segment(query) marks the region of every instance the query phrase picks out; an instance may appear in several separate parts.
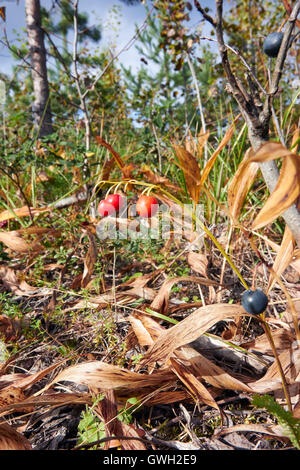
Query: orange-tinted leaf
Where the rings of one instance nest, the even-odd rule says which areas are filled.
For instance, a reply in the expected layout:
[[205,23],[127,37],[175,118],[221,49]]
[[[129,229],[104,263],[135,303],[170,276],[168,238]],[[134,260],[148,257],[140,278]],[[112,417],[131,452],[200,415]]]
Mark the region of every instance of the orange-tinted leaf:
[[272,222],[289,208],[296,200],[300,193],[300,157],[286,150],[277,184],[273,192],[269,197],[266,203],[252,224],[252,229],[257,229],[266,225]]
[[177,158],[179,159],[180,165],[184,173],[186,186],[190,196],[195,204],[198,204],[199,200],[200,192],[200,188],[197,184],[200,182],[201,176],[200,168],[197,159],[189,152],[185,148],[173,143],[173,147],[175,151]]
[[252,149],[248,149],[233,178],[228,188],[228,203],[229,209],[233,219],[237,219],[239,216],[246,196],[249,190],[255,179],[257,173],[259,169],[259,164],[255,162],[249,162],[249,158],[253,153]]

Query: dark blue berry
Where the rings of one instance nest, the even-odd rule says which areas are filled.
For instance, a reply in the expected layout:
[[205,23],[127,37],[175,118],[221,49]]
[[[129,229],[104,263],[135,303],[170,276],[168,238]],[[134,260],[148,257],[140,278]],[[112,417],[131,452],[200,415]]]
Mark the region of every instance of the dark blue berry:
[[277,57],[282,41],[283,37],[283,33],[279,32],[275,32],[270,34],[266,37],[266,38],[264,42],[263,49],[264,51],[268,56],[273,58]]
[[253,314],[259,314],[265,311],[266,308],[268,304],[268,298],[264,292],[260,289],[255,289],[257,290],[248,290],[243,294],[241,299],[241,303],[246,312]]

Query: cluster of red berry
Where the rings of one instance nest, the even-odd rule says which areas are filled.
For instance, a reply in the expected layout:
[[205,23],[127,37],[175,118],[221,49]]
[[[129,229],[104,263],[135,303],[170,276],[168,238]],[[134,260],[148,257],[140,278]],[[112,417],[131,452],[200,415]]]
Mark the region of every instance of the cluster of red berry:
[[[104,217],[115,214],[121,210],[125,204],[125,198],[118,194],[111,194],[105,199],[100,201],[98,208],[98,212],[101,217]],[[157,200],[154,196],[146,195],[141,195],[138,200],[136,204],[136,210],[139,216],[146,218],[152,217],[158,210],[158,204]]]

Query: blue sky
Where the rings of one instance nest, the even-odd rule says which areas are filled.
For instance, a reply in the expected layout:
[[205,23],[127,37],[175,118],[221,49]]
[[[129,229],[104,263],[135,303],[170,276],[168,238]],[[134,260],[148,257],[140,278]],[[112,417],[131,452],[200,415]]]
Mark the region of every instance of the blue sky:
[[[144,23],[146,16],[146,12],[145,5],[141,4],[133,6],[127,6],[119,0],[79,0],[79,11],[86,11],[89,15],[89,22],[91,25],[101,23],[103,32],[101,41],[99,45],[102,48],[109,47],[113,50],[114,54],[120,51],[134,35],[136,25],[140,26]],[[21,33],[21,37],[26,38],[26,32],[21,30],[25,27],[25,13],[24,0],[1,0],[0,5],[6,7],[6,29],[8,38],[11,43],[17,45],[17,32]],[[135,69],[140,66],[140,59],[133,44],[129,50],[122,52],[119,58],[120,62]],[[0,71],[9,74],[12,69],[13,60],[7,48],[0,43]],[[199,12],[194,12],[190,26],[195,27],[201,18]],[[41,5],[48,9],[53,4],[53,0],[41,0]],[[0,20],[0,37],[3,37],[3,31],[4,23]],[[215,3],[209,0],[201,3],[208,6]],[[148,0],[144,3],[153,4]]]

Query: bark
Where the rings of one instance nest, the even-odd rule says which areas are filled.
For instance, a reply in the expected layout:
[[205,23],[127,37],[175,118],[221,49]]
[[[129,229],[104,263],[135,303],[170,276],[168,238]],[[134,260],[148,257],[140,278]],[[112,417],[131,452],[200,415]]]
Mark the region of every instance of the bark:
[[52,119],[49,98],[49,88],[47,74],[46,55],[46,51],[44,43],[44,34],[41,25],[41,17],[40,0],[25,0],[25,9],[27,29],[28,38],[30,50],[30,54],[34,95],[33,110],[34,123],[40,137],[50,134],[52,131]]

